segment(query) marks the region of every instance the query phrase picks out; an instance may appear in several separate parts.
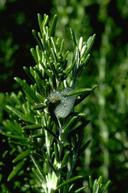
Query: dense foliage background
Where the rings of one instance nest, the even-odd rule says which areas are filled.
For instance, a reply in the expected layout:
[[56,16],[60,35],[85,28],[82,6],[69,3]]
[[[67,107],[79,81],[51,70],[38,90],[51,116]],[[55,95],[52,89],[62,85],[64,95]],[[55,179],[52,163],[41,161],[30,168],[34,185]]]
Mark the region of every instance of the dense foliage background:
[[[128,46],[127,25],[128,17],[127,0],[71,0],[72,1],[65,0],[61,1],[57,0],[51,1],[40,0],[36,1],[12,0],[4,1],[0,0],[0,24],[1,28],[0,33],[0,109],[0,123],[6,118],[6,114],[4,111],[4,106],[8,101],[8,97],[2,94],[2,92],[18,90],[18,87],[12,78],[16,76],[27,79],[22,66],[29,66],[34,64],[31,56],[29,50],[35,43],[30,29],[37,29],[37,13],[47,13],[52,16],[57,13],[59,22],[58,20],[57,32],[59,36],[64,36],[66,39],[68,32],[68,27],[71,26],[78,37],[82,35],[87,39],[89,35],[96,33],[96,38],[93,50],[93,55],[83,74],[85,76],[78,82],[82,86],[90,86],[96,83],[98,87],[95,92],[95,96],[90,97],[86,100],[86,104],[81,106],[81,111],[85,112],[90,121],[90,123],[85,131],[87,136],[92,138],[92,142],[85,154],[84,163],[81,157],[82,168],[80,172],[84,174],[86,178],[91,175],[95,178],[101,175],[106,179],[110,179],[112,181],[110,192],[114,193],[119,192],[128,193],[128,186],[127,182],[128,176],[128,133],[127,129],[128,123],[127,119],[128,111]],[[11,148],[6,139],[0,136],[1,140],[0,163],[0,179],[1,187],[3,192],[16,192],[22,183],[22,180],[18,178],[15,182],[7,182],[6,180],[12,166],[11,161],[15,156]],[[67,47],[70,47],[70,42],[66,42]]]

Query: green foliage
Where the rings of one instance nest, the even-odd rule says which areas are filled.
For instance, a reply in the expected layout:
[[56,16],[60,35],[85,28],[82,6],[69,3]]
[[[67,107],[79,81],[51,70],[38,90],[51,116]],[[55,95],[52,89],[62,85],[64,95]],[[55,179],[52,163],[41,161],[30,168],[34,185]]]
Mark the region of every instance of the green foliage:
[[91,177],[89,177],[89,192],[92,193],[107,193],[108,191],[108,186],[110,185],[110,181],[109,181],[105,183],[103,183],[103,180],[101,176],[93,182],[92,181]]
[[[41,148],[45,146],[45,135],[42,131],[42,125],[48,122],[46,118],[52,117],[51,122],[52,126],[43,128],[50,138],[57,140],[60,135],[59,130],[64,128],[65,133],[61,134],[61,139],[68,143],[71,136],[79,131],[82,133],[82,145],[79,151],[83,152],[78,159],[77,166],[74,170],[74,174],[79,178],[73,182],[74,176],[66,181],[66,185],[75,184],[74,189],[78,186],[77,192],[93,192],[93,187],[89,190],[86,185],[89,174],[94,179],[101,175],[107,180],[109,178],[112,182],[111,192],[127,193],[128,188],[127,181],[128,176],[127,167],[128,160],[127,151],[128,147],[127,140],[128,136],[127,127],[128,100],[127,63],[128,59],[127,48],[127,1],[123,0],[111,1],[107,0],[103,1],[97,0],[66,0],[60,1],[56,0],[52,1],[53,5],[51,12],[58,15],[58,23],[56,15],[53,21],[48,22],[47,26],[50,26],[49,33],[53,38],[50,42],[51,48],[42,61],[50,64],[43,67],[44,71],[38,65],[41,55],[43,48],[39,33],[33,30],[33,35],[37,41],[38,47],[30,49],[36,64],[34,67],[32,61],[28,59],[26,49],[32,45],[31,34],[26,33],[35,25],[32,13],[43,11],[45,10],[44,1],[32,1],[31,5],[27,2],[17,0],[9,0],[0,2],[1,30],[0,34],[1,38],[0,43],[0,63],[2,68],[0,78],[1,90],[7,90],[12,87],[12,71],[19,76],[16,81],[23,90],[16,94],[12,93],[11,95],[4,93],[0,93],[0,130],[3,129],[2,122],[4,119],[5,130],[5,135],[1,135],[0,170],[2,174],[0,176],[1,192],[28,192],[26,193],[38,192],[35,186],[37,179],[31,171],[39,170],[35,167],[39,164],[39,169],[46,165],[46,161],[42,163],[43,158],[39,155],[46,150]],[[91,63],[87,66],[85,71],[82,65],[76,73],[74,69],[75,65],[72,61],[75,48],[82,41],[87,39],[88,35],[95,33],[97,34],[92,58],[89,53],[84,59],[84,67],[89,61]],[[62,165],[65,171],[67,161],[69,162],[70,153],[67,145],[64,151],[65,155],[61,157]],[[54,150],[56,156],[51,156],[53,162],[55,157],[59,160],[58,150],[59,146],[54,145],[53,141],[51,153]],[[56,57],[56,46],[58,51],[66,54],[66,50],[69,50],[70,54],[65,55],[58,61],[58,54]],[[64,76],[70,75],[65,85],[61,71],[64,72]],[[99,84],[95,91],[95,95],[91,95],[84,100],[95,88],[94,84]],[[45,120],[41,122],[39,116],[43,117],[47,111],[50,116],[46,116]],[[61,43],[61,49],[59,41],[57,44],[57,36],[65,38]],[[6,180],[9,175],[17,174],[10,181],[6,182]],[[25,72],[22,72],[22,65],[32,64],[30,68],[24,67]],[[100,180],[99,179],[91,183],[97,185],[98,190]],[[67,68],[59,69],[61,64],[66,63]],[[54,174],[48,175],[46,179],[54,179]],[[29,78],[25,81],[20,77],[25,77],[26,72]],[[38,14],[38,21],[42,27],[42,20]],[[61,84],[56,84],[55,76],[60,80]],[[7,115],[5,109],[9,112],[10,118],[6,121]],[[34,160],[40,162],[33,167]],[[36,148],[38,149],[38,155],[34,152]],[[90,125],[86,119],[87,116],[90,121]],[[65,187],[65,182],[63,182],[61,187]],[[77,73],[76,79],[72,78]],[[56,60],[60,64],[55,65]],[[84,125],[85,129],[79,129]],[[49,50],[49,45],[45,42],[48,45],[46,50]],[[85,186],[81,188],[82,184],[82,181]],[[53,78],[49,80],[50,74]],[[72,30],[75,29],[75,36]],[[81,36],[84,38],[75,38]],[[55,73],[51,73],[52,69]],[[13,9],[17,10],[14,13]],[[83,176],[83,178],[78,177]]]
[[[23,185],[29,189],[21,190],[23,192],[30,189],[31,186],[37,192],[47,193],[60,192],[66,193],[69,192],[80,192],[86,188],[82,185],[84,180],[82,175],[79,175],[79,162],[83,152],[90,143],[89,139],[84,140],[84,130],[88,122],[85,115],[77,111],[75,107],[89,95],[96,87],[88,88],[79,88],[77,84],[78,79],[90,55],[89,53],[93,43],[95,35],[89,37],[89,39],[85,42],[82,36],[78,40],[71,29],[72,46],[71,44],[72,49],[66,50],[65,47],[65,41],[61,38],[56,36],[56,15],[51,24],[47,15],[44,15],[43,20],[40,14],[38,14],[38,20],[40,31],[39,33],[32,29],[33,34],[37,41],[38,45],[30,50],[35,61],[35,66],[24,69],[31,79],[31,82],[29,83],[19,78],[15,78],[22,90],[18,94],[12,93],[10,97],[10,100],[5,107],[8,113],[9,119],[3,122],[4,128],[2,134],[8,137],[10,143],[16,155],[16,156],[13,160],[14,166],[8,177],[8,181],[10,181],[18,176],[20,177],[25,171],[26,165],[28,162],[28,171],[27,180]],[[94,182],[96,190],[92,191],[99,193],[101,180],[99,180]]]

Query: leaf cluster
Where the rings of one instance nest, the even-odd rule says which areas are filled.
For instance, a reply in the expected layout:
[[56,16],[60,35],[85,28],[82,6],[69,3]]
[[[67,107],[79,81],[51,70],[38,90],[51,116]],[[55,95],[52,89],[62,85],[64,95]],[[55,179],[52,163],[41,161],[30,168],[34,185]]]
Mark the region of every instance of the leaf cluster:
[[69,192],[80,192],[75,182],[76,181],[82,181],[82,176],[77,175],[78,162],[81,154],[88,145],[91,140],[83,141],[83,131],[88,122],[85,115],[74,111],[76,106],[92,92],[96,86],[89,88],[77,88],[77,80],[86,64],[90,56],[89,52],[92,46],[95,36],[95,35],[89,37],[89,39],[85,42],[81,36],[78,41],[72,29],[71,28],[72,50],[67,51],[64,46],[64,40],[59,37],[56,37],[55,32],[55,28],[57,20],[57,16],[54,16],[52,23],[48,22],[49,17],[45,14],[43,20],[40,14],[38,14],[38,20],[40,32],[32,31],[38,45],[30,50],[35,61],[35,66],[27,68],[23,68],[30,78],[30,83],[17,77],[15,79],[21,88],[22,90],[16,94],[12,93],[10,97],[10,102],[5,106],[9,116],[9,119],[4,121],[3,124],[5,129],[2,132],[3,135],[7,136],[13,147],[15,146],[16,157],[13,161],[14,167],[12,171],[8,177],[8,181],[12,180],[17,175],[21,175],[25,168],[26,160],[29,160],[28,170],[30,170],[31,179],[29,182],[31,187],[45,193],[60,192],[66,193]]

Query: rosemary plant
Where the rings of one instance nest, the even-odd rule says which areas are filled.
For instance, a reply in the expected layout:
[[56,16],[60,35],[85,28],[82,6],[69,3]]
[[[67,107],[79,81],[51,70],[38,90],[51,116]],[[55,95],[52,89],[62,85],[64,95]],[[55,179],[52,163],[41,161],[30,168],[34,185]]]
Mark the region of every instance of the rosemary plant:
[[[102,184],[102,179],[100,178],[93,182],[89,181],[89,186],[85,185],[85,181],[79,173],[80,160],[82,153],[86,148],[90,142],[90,138],[84,141],[84,130],[88,122],[86,115],[76,111],[75,108],[78,105],[93,91],[96,86],[89,88],[77,88],[77,81],[90,56],[89,52],[94,41],[95,35],[89,37],[86,43],[81,36],[78,40],[75,36],[74,33],[70,28],[72,50],[65,50],[64,41],[61,37],[56,37],[55,33],[57,17],[55,15],[51,24],[48,20],[48,16],[45,14],[43,20],[40,14],[38,14],[38,20],[40,31],[39,33],[32,29],[32,32],[37,41],[38,45],[30,50],[35,61],[35,66],[27,68],[23,68],[30,78],[30,82],[29,83],[16,77],[15,79],[20,86],[22,90],[16,94],[12,93],[10,97],[10,100],[6,106],[9,118],[3,122],[5,130],[1,132],[7,136],[17,156],[13,160],[14,167],[8,177],[8,181],[10,181],[16,177],[25,174],[25,170],[28,171],[29,176],[27,182],[24,181],[24,190],[30,187],[37,192],[44,193],[66,193],[70,192],[75,193],[87,191],[93,193],[104,193],[107,191],[108,183],[104,186]],[[26,169],[26,162],[29,163]]]

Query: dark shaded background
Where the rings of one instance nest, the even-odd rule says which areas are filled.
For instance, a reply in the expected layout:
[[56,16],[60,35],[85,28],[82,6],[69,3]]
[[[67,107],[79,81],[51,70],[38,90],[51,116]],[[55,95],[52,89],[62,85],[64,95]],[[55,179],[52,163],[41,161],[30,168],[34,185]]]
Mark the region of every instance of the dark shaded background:
[[[2,77],[0,80],[0,91],[11,91],[14,84],[13,77],[16,76],[25,77],[23,69],[24,64],[25,66],[32,65],[33,61],[29,51],[30,48],[35,45],[35,42],[31,32],[32,29],[38,29],[37,20],[37,13],[45,14],[50,14],[50,9],[51,5],[50,1],[43,0],[43,1],[39,0],[35,1],[34,0],[30,0],[24,1],[26,0],[19,1],[21,0],[17,0],[15,1],[8,1],[6,4],[4,9],[0,11],[0,24],[1,28],[0,33],[0,39],[4,42],[7,38],[11,38],[12,42],[9,46],[9,50],[12,47],[16,47],[16,49],[12,55],[13,56],[9,59],[13,60],[11,67],[8,60],[8,65],[4,59],[5,55],[8,48],[5,48],[5,51],[2,52],[2,47],[0,50],[1,59],[0,62],[0,74]],[[3,74],[5,74],[4,78]]]

